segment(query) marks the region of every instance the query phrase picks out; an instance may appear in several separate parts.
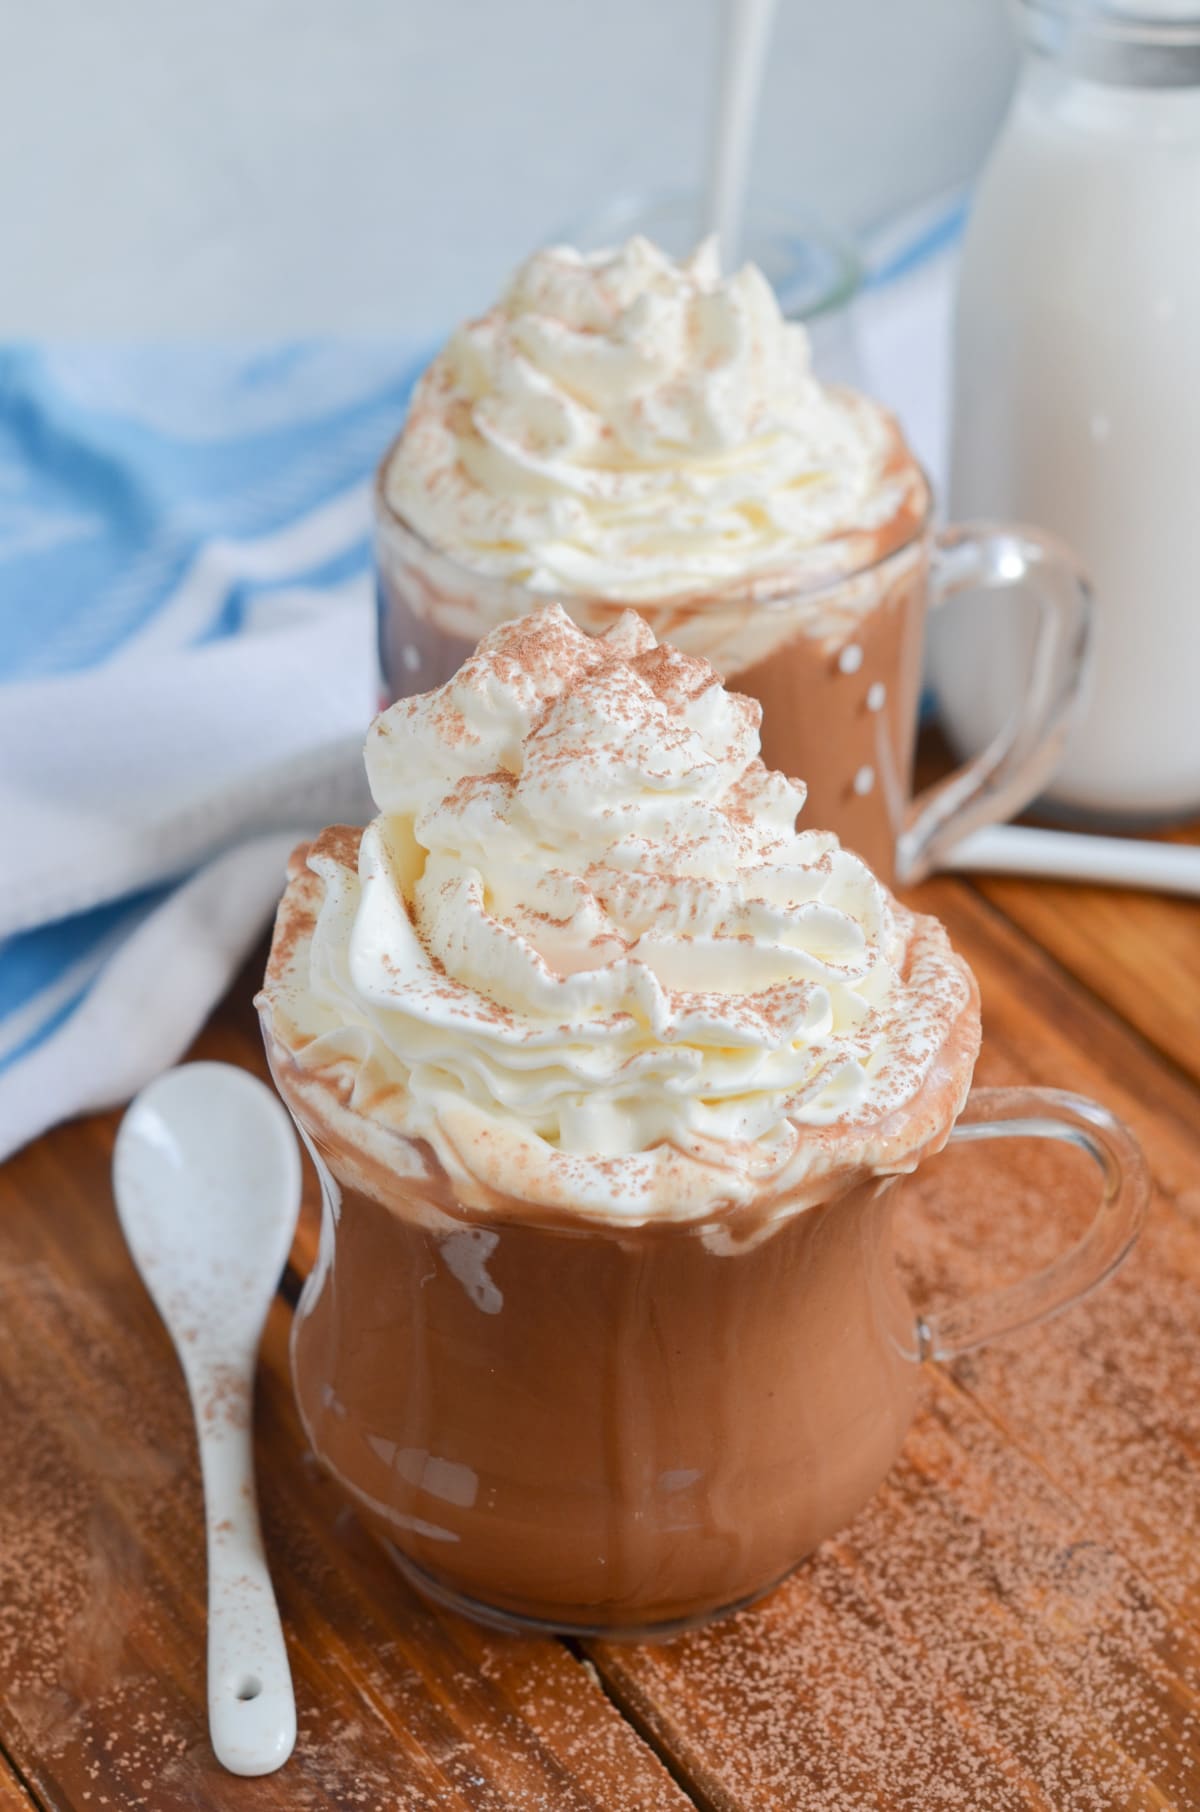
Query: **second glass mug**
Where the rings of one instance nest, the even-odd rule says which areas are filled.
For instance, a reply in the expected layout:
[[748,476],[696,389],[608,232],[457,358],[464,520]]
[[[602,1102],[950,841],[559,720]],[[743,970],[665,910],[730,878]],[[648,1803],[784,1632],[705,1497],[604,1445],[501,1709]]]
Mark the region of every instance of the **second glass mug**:
[[[757,697],[763,706],[762,751],[766,764],[805,781],[809,791],[801,826],[833,831],[889,884],[922,880],[970,831],[1011,818],[1043,790],[1054,770],[1081,693],[1091,632],[1091,601],[1087,581],[1068,550],[1030,528],[976,522],[936,532],[928,492],[901,543],[871,563],[810,584],[787,578],[763,592],[636,604],[658,639],[706,656],[732,688]],[[599,634],[627,605],[602,599],[542,593],[476,572],[425,542],[388,501],[384,479],[394,447],[380,465],[375,491],[380,663],[389,699],[445,684],[486,631],[555,598],[586,631]],[[979,590],[1033,598],[1038,611],[1028,675],[1013,715],[981,753],[913,799],[912,776],[927,609]]]
[[1131,1248],[1145,1211],[1146,1177],[1138,1147],[1124,1128],[1094,1102],[1051,1089],[979,1089],[971,1096],[950,1140],[1026,1137],[1064,1141],[1084,1151],[1098,1169],[1099,1204],[1081,1241],[1041,1272],[925,1319],[915,1314],[892,1266],[892,1208],[898,1178],[872,1179],[772,1223],[761,1235],[738,1242],[727,1222],[625,1228],[562,1215],[470,1213],[413,1182],[402,1164],[364,1167],[316,1121],[288,1077],[290,1059],[267,1041],[273,1069],[323,1179],[321,1251],[294,1318],[291,1360],[302,1420],[312,1446],[422,1593],[493,1625],[630,1638],[661,1635],[706,1621],[762,1595],[863,1506],[893,1464],[915,1411],[922,1360],[950,1358],[1058,1313],[1110,1275]]

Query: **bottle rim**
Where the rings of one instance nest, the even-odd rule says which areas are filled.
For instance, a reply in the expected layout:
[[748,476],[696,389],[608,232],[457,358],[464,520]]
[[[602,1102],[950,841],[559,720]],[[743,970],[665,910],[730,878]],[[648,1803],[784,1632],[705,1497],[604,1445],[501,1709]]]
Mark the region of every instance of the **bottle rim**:
[[1200,85],[1200,0],[1071,0],[1016,0],[1026,41],[1036,50],[1067,63],[1080,73],[1099,81],[1131,86],[1179,87]]
[[1019,0],[1021,10],[1028,15],[1042,15],[1048,19],[1099,35],[1164,45],[1189,45],[1200,38],[1200,0],[1186,0],[1186,4],[1174,0]]

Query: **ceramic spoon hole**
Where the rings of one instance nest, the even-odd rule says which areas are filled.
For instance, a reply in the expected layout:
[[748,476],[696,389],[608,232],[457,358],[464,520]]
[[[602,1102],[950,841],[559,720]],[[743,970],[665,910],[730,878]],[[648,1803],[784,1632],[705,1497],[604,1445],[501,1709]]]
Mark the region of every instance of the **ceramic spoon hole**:
[[257,1677],[249,1676],[242,1680],[237,1689],[237,1699],[242,1702],[247,1702],[255,1699],[262,1693],[262,1683]]

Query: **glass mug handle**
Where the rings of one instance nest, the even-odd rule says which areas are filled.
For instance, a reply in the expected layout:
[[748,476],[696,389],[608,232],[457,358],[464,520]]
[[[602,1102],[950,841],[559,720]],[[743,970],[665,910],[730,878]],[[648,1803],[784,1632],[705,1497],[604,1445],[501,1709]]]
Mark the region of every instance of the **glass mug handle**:
[[1099,1105],[1086,1098],[1058,1089],[1032,1088],[984,1088],[973,1091],[949,1139],[953,1144],[997,1138],[1039,1138],[1069,1143],[1086,1152],[1099,1170],[1100,1198],[1092,1222],[1080,1240],[1043,1269],[1015,1283],[982,1293],[916,1322],[920,1358],[950,1360],[1003,1335],[1029,1327],[1074,1304],[1112,1274],[1128,1254],[1143,1224],[1148,1194],[1148,1175],[1141,1151],[1131,1132]]
[[970,831],[1010,818],[1041,791],[1053,774],[1081,692],[1091,640],[1092,602],[1088,581],[1070,552],[1051,538],[1026,527],[968,522],[946,529],[934,538],[930,582],[930,608],[940,608],[957,595],[982,590],[1004,592],[1023,585],[1038,604],[1038,619],[1031,659],[1021,698],[996,736],[977,756],[918,796],[911,805],[897,844],[897,877],[905,885],[922,880]]

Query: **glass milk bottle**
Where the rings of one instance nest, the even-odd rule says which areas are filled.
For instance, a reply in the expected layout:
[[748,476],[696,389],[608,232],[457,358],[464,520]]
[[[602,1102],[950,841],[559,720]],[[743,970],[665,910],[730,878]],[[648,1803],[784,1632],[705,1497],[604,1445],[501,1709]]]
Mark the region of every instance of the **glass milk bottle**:
[[[1090,694],[1048,798],[1058,814],[1129,823],[1187,815],[1200,808],[1200,0],[1021,0],[1018,10],[1027,50],[1012,108],[979,187],[964,247],[957,321],[950,504],[954,517],[994,515],[1032,522],[1069,542],[1090,572],[1096,593],[1096,634]],[[1002,722],[1027,670],[1020,619],[971,611],[933,626],[931,674],[952,741],[972,751]]]

